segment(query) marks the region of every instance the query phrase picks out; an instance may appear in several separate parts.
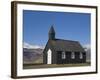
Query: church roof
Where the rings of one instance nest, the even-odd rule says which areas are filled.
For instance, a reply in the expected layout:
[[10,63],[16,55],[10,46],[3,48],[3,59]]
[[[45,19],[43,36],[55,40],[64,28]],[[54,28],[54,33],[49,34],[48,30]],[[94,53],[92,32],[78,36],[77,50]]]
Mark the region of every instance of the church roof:
[[57,51],[72,51],[79,52],[77,51],[84,52],[84,49],[83,48],[78,41],[65,40],[61,39],[56,39],[52,40],[49,40],[49,46],[50,44],[52,48]]

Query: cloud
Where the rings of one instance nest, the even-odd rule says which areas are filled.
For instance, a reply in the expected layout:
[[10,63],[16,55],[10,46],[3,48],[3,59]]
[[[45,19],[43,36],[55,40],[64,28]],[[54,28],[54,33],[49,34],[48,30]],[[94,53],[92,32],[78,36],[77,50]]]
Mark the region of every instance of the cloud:
[[24,42],[23,44],[24,48],[32,49],[36,49],[41,48],[39,49],[44,49],[44,46],[34,45],[32,45],[28,43]]
[[89,49],[91,49],[91,45],[90,44],[87,44],[83,45],[83,48],[87,51]]
[[87,44],[82,47],[90,48],[92,46],[89,44]]

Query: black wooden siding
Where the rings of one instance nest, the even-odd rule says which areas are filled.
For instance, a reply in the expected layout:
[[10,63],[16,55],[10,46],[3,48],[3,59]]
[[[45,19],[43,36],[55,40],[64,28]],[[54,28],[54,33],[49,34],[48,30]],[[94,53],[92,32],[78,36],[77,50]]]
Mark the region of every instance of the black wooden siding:
[[75,52],[75,59],[72,59],[71,56],[71,52],[65,52],[66,54],[66,59],[62,59],[62,51],[57,51],[57,64],[64,64],[77,63],[85,63],[86,61],[86,53],[84,52],[85,53],[81,53],[83,54],[83,58],[81,60],[80,57],[80,52]]

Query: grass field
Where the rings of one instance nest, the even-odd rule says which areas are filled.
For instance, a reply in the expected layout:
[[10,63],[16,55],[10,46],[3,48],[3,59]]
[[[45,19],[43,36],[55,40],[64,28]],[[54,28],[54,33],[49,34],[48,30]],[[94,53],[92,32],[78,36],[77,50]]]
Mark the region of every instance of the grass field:
[[45,68],[51,68],[64,67],[77,67],[86,66],[90,66],[91,65],[90,62],[86,62],[88,63],[84,63],[72,64],[41,64],[43,63],[39,64],[25,64],[23,65],[23,69],[32,69]]

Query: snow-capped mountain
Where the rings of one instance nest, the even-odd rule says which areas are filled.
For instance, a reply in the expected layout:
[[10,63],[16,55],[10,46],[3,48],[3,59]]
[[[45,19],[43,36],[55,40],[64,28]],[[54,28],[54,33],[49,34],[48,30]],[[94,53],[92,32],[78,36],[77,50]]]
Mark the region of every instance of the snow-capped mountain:
[[44,49],[44,46],[34,45],[24,42],[23,45],[24,48],[31,49],[36,49],[41,48],[39,49]]
[[43,61],[43,47],[35,45],[31,45],[27,43],[24,43],[23,47],[24,45],[23,52],[23,60],[24,64],[30,64],[28,63],[32,64],[37,63],[42,63]]

